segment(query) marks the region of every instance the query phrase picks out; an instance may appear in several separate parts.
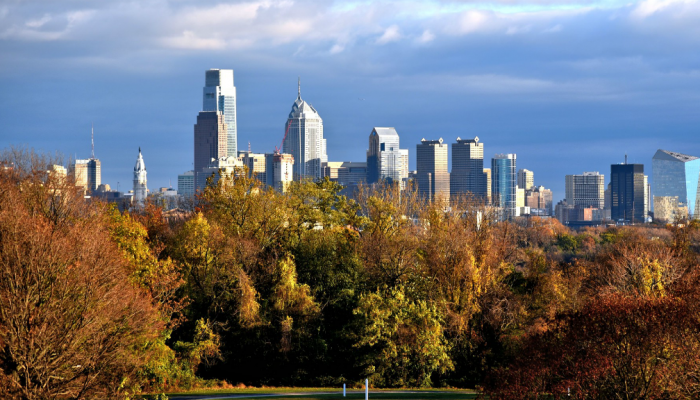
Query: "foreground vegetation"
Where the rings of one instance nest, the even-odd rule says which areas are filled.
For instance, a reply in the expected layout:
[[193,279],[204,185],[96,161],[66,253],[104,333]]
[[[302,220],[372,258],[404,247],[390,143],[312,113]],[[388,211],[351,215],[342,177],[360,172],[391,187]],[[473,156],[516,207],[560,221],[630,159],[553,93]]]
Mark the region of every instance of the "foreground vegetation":
[[86,201],[69,180],[46,172],[51,158],[17,150],[4,153],[4,167],[0,172],[0,398],[125,398],[141,392],[171,391],[220,384],[357,387],[368,377],[373,387],[480,387],[492,399],[561,398],[691,399],[700,396],[700,288],[699,281],[700,228],[696,222],[667,226],[596,228],[574,234],[551,218],[498,223],[489,208],[467,198],[453,202],[450,212],[421,200],[414,191],[400,193],[395,187],[363,188],[355,202],[339,195],[340,186],[328,181],[299,183],[283,196],[243,176],[208,187],[192,210],[165,213],[154,204],[122,214],[106,204]]

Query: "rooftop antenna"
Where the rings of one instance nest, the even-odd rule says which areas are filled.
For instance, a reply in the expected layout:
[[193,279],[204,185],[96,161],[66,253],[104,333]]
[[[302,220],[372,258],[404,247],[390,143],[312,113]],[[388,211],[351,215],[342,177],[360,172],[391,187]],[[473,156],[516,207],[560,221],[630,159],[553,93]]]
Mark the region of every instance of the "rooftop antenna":
[[298,98],[300,98],[300,77],[298,77]]
[[625,157],[625,164],[629,163],[628,162],[628,157],[626,152]]
[[248,153],[251,153],[251,144],[249,140],[248,145]]
[[91,159],[93,160],[95,159],[94,148],[94,123],[92,123],[91,134]]

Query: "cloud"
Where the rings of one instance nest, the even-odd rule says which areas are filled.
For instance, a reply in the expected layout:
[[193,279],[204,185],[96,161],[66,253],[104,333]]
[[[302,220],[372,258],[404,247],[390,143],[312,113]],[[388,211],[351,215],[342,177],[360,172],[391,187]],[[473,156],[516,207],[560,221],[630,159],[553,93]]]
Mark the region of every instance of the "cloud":
[[435,38],[436,36],[429,30],[424,30],[420,37],[417,40],[418,43],[427,43],[432,42]]
[[392,42],[398,41],[402,36],[399,29],[398,25],[392,25],[385,30],[381,37],[376,40],[377,44],[386,44]]
[[201,38],[191,31],[185,31],[179,36],[162,39],[164,44],[169,47],[181,49],[200,50],[222,49],[226,47],[226,42],[220,39],[214,38]]
[[345,48],[344,45],[338,44],[334,44],[330,50],[329,53],[332,54],[337,54],[343,52]]
[[559,32],[562,30],[562,26],[561,24],[557,24],[553,26],[545,29],[545,30],[541,31],[544,33],[554,33]]

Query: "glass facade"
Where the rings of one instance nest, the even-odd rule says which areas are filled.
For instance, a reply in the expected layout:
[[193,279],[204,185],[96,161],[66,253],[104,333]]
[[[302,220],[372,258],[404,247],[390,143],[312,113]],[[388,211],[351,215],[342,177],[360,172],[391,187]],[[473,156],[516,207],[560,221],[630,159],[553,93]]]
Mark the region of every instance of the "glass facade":
[[462,139],[458,137],[455,143],[452,144],[452,168],[450,176],[450,191],[453,198],[469,193],[479,197],[485,200],[487,197],[487,181],[483,166],[483,143],[480,143],[478,137],[471,139]]
[[677,207],[687,209],[688,214],[694,218],[698,218],[698,197],[700,174],[700,158],[664,150],[658,150],[652,159],[652,170],[654,186],[653,193],[655,212],[657,203],[664,206],[661,211],[665,211],[659,215],[660,219],[668,219],[666,215],[669,209],[669,198],[677,198]]
[[616,164],[611,166],[611,217],[614,221],[635,222],[645,222],[646,218],[645,191],[646,191],[645,178],[643,164]]
[[516,158],[516,154],[498,154],[492,160],[492,166],[491,170],[492,178],[492,196],[494,205],[501,208],[504,213],[503,218],[512,218],[519,215],[517,204],[517,185]]
[[367,182],[371,184],[384,180],[388,182],[394,182],[401,183],[403,166],[400,145],[400,139],[398,134],[394,128],[375,127],[369,137],[369,148],[367,152]]
[[221,69],[212,69],[205,72],[205,86],[203,89],[203,111],[215,111],[223,114],[227,129],[227,156],[237,156],[237,126],[236,103],[236,89],[234,85],[233,70]]

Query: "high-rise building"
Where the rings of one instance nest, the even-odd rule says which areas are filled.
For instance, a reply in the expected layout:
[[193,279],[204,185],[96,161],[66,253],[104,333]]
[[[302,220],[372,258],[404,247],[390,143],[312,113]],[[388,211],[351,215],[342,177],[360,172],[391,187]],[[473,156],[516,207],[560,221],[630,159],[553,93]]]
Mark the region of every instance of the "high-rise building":
[[133,191],[134,195],[133,200],[142,205],[144,203],[148,194],[147,181],[147,173],[141,151],[139,147],[139,152],[137,160],[134,168],[133,181]]
[[293,105],[285,126],[285,136],[283,144],[283,152],[292,155],[294,161],[293,166],[293,179],[298,180],[309,178],[315,180],[321,178],[321,164],[328,161],[326,151],[326,140],[323,135],[323,122],[317,111],[308,103],[301,99],[299,82],[298,96]]
[[581,175],[566,175],[565,180],[565,189],[566,201],[568,205],[575,206],[594,207],[592,208],[603,209],[605,204],[605,187],[604,176],[598,172],[585,172]]
[[409,180],[409,149],[400,149],[400,155],[401,175],[400,173],[402,183],[401,186],[402,189],[405,189]]
[[209,166],[213,160],[217,160],[223,157],[227,157],[228,152],[227,148],[228,144],[227,129],[223,114],[215,111],[201,111],[197,117],[197,122],[194,127],[194,158],[195,190],[203,190],[206,185],[206,177],[202,171]]
[[194,171],[189,171],[178,175],[178,184],[177,193],[183,196],[189,198],[195,195],[195,183],[194,181],[195,175]]
[[273,187],[280,192],[285,193],[293,180],[294,160],[293,156],[290,154],[280,154],[278,153],[273,155],[273,177],[274,183]]
[[655,219],[671,222],[676,219],[683,217],[682,210],[686,210],[691,218],[700,218],[700,158],[684,154],[659,149],[652,158],[652,173],[654,185],[653,194],[654,215]]
[[356,186],[362,182],[366,182],[367,172],[367,164],[362,162],[327,162],[323,164],[323,178],[327,177],[332,181],[336,182],[346,187],[352,186]]
[[97,190],[101,183],[101,163],[99,159],[92,158],[87,162],[88,184],[88,191],[91,193]]
[[527,191],[531,189],[534,185],[534,172],[526,169],[520,169],[517,173],[518,187]]
[[488,204],[492,204],[492,173],[491,168],[484,168],[484,173],[486,181],[486,203]]
[[625,163],[611,165],[611,218],[615,221],[634,222],[638,223],[646,221],[645,207],[645,193],[646,189],[644,174],[644,164],[629,164]]
[[91,160],[81,159],[74,159],[69,165],[69,170],[68,172],[77,187],[82,187],[84,191],[88,191],[88,162]]
[[540,213],[536,213],[539,215],[544,215],[551,216],[553,212],[552,210],[553,196],[551,190],[546,188],[542,186],[535,186],[526,192],[525,206],[532,208],[530,209],[544,210]]
[[242,162],[243,166],[247,169],[249,177],[256,179],[263,183],[266,183],[266,171],[265,154],[259,153],[253,153],[249,151],[239,151],[238,156],[239,160]]
[[369,137],[369,148],[367,152],[367,183],[371,184],[383,181],[391,183],[398,183],[403,188],[405,184],[405,179],[408,175],[408,149],[400,149],[400,141],[399,136],[394,127],[375,127],[372,131]]
[[491,170],[492,176],[492,192],[493,204],[503,210],[503,218],[511,218],[519,216],[519,210],[516,205],[517,195],[516,154],[496,154],[492,160]]
[[223,115],[226,126],[226,138],[227,144],[225,156],[237,156],[237,121],[236,98],[236,88],[234,85],[234,74],[233,70],[227,69],[210,69],[205,72],[205,85],[203,89],[203,106],[202,111],[206,111],[217,112]]
[[450,192],[453,199],[466,194],[471,194],[481,199],[486,200],[488,196],[487,183],[487,176],[484,171],[483,160],[483,143],[480,143],[478,137],[471,139],[462,139],[458,137],[455,143],[452,144],[452,167],[450,175]]
[[448,171],[448,147],[441,137],[439,140],[428,140],[422,139],[420,144],[417,145],[416,157],[417,161],[417,180],[419,193],[431,201],[436,200],[449,203],[450,189],[450,175]]

